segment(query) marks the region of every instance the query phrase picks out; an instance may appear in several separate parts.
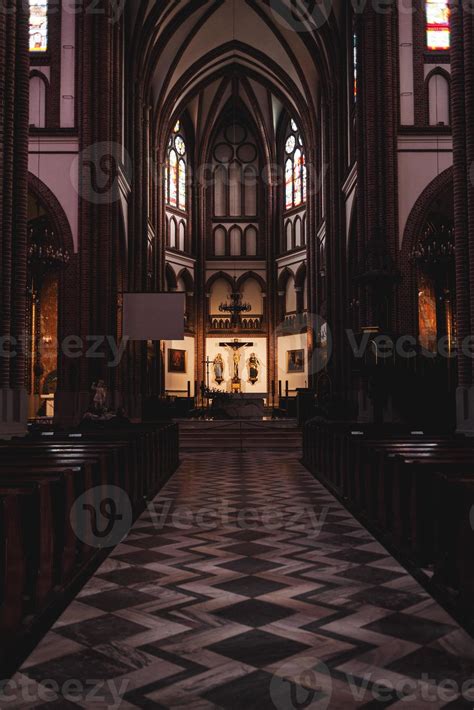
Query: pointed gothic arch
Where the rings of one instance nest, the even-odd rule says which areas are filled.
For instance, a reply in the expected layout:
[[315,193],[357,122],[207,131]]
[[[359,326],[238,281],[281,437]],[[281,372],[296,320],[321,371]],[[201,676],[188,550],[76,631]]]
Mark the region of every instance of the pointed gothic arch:
[[166,263],[165,270],[166,283],[168,291],[176,291],[178,286],[176,274],[172,266],[168,263]]

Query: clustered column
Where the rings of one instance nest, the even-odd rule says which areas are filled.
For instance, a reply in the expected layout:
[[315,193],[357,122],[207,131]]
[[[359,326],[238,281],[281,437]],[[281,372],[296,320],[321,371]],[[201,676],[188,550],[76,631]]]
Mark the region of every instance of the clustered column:
[[26,382],[26,355],[28,346],[26,340],[27,290],[27,219],[28,171],[29,74],[29,20],[27,6],[20,0],[12,0],[4,7],[0,25],[0,148],[0,376],[0,437],[23,433],[26,429],[27,407]]
[[[453,150],[454,211],[456,254],[456,283],[457,331],[459,344],[467,343],[469,338],[474,332],[474,20],[472,9],[468,7],[460,0],[451,0],[451,83]],[[474,432],[474,360],[464,348],[460,346],[457,359],[458,367],[457,417],[458,430],[468,432]]]
[[[395,6],[383,13],[372,3],[368,3],[364,11],[356,16],[358,57],[357,111],[357,236],[355,254],[357,263],[353,272],[355,280],[352,284],[359,308],[358,321],[361,329],[368,328],[386,332],[393,329],[395,316],[394,287],[397,271],[398,235],[396,122],[397,110],[397,12]],[[359,404],[359,418],[371,421],[374,416],[390,416],[387,401],[382,402],[368,396],[369,389],[374,390],[367,377],[363,377],[360,362],[354,366],[353,386],[357,393]]]

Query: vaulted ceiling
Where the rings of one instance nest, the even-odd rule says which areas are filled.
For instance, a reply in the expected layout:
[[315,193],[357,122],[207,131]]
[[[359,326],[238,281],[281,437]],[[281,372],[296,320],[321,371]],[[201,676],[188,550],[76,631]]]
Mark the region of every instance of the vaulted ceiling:
[[[136,79],[143,79],[146,95],[153,107],[158,135],[167,133],[174,120],[186,111],[192,122],[197,144],[205,141],[222,109],[236,92],[266,140],[271,147],[283,107],[298,120],[305,134],[314,131],[321,93],[328,89],[329,79],[337,75],[339,33],[338,9],[343,3],[327,0],[327,14],[306,16],[297,12],[289,0],[208,0],[170,1],[165,3],[143,0],[128,4],[127,30],[129,43],[129,60],[134,64]],[[324,7],[324,1],[314,5]]]

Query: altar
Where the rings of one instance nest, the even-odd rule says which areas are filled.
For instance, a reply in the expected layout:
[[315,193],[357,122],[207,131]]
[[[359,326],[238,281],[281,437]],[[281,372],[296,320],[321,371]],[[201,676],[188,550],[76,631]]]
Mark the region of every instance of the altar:
[[217,418],[228,419],[262,419],[264,416],[264,399],[260,397],[256,397],[252,395],[238,394],[226,394],[223,396],[217,395],[212,399],[211,414]]

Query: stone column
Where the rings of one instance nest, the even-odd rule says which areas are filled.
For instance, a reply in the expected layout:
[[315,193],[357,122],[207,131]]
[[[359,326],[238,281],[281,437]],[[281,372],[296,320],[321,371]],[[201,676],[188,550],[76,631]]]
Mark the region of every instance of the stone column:
[[0,335],[0,437],[7,437],[26,432],[27,412],[26,371],[26,358],[28,345],[26,341],[27,305],[26,291],[27,283],[28,125],[29,115],[29,19],[27,5],[19,0],[12,0],[4,10],[0,28],[0,94],[3,98],[0,107]]
[[[398,118],[397,89],[397,9],[393,6],[381,13],[373,3],[367,3],[365,10],[357,18],[358,62],[357,129],[357,266],[355,270],[360,308],[360,328],[374,328],[381,332],[390,332],[394,326],[394,289],[397,271],[398,235],[397,184],[397,154],[396,149]],[[359,400],[359,417],[365,420],[373,419],[375,400],[368,400],[369,382],[361,362],[357,362],[354,369],[357,374],[354,384]]]
[[[113,39],[116,29],[111,19],[111,5],[103,0],[97,6],[95,14],[86,11],[78,15],[78,77],[79,115],[79,175],[78,188],[79,240],[77,262],[77,314],[75,335],[81,339],[81,357],[72,360],[63,353],[64,367],[77,370],[70,389],[60,389],[56,396],[56,420],[64,424],[73,424],[79,421],[90,403],[92,382],[102,378],[110,389],[107,405],[113,407],[121,403],[121,394],[113,389],[115,380],[108,365],[112,359],[110,347],[104,336],[117,337],[117,303],[115,291],[118,251],[112,247],[118,236],[114,231],[114,215],[118,208],[119,193],[118,180],[118,164],[121,157],[121,151],[114,128],[116,119],[115,112],[117,104],[114,100],[114,77],[116,58]],[[91,352],[91,347],[100,340],[100,345]]]
[[456,289],[458,340],[459,346],[458,359],[457,424],[459,431],[474,435],[474,359],[465,354],[462,344],[474,331],[474,18],[471,12],[463,7],[463,3],[458,0],[451,1],[451,88],[453,144],[454,219],[455,227],[456,257]]

